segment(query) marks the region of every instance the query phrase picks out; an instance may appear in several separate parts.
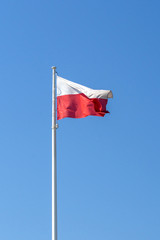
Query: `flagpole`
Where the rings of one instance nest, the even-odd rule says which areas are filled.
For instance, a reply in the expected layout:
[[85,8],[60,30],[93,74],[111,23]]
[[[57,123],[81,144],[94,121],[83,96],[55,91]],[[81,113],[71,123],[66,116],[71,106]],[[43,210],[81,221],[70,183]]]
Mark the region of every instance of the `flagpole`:
[[56,153],[56,100],[55,81],[56,68],[54,65],[52,68],[52,240],[57,240],[57,170]]

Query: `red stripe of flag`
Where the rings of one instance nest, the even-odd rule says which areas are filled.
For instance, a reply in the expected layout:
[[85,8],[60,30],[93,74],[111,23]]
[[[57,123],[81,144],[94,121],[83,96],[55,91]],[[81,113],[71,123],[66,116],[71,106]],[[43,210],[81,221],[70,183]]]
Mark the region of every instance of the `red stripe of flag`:
[[73,94],[58,96],[57,99],[57,119],[60,120],[60,119],[68,117],[73,118],[83,118],[89,115],[104,117],[105,114],[110,112],[106,111],[106,107],[108,100],[109,99],[95,98],[88,98],[85,94],[81,93],[82,94]]

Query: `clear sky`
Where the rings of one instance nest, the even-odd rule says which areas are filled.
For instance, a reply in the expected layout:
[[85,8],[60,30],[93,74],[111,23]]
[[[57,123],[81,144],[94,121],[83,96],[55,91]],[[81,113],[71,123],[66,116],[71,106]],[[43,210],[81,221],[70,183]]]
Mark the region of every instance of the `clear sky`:
[[59,128],[57,132],[58,178],[58,240],[98,240],[160,240],[160,234],[160,123],[159,101],[160,83],[160,0],[136,0],[132,1],[120,0],[83,0],[79,1],[71,0],[44,1],[40,0],[6,0],[1,2],[0,11],[0,102],[0,195],[0,240],[43,240],[51,239],[51,66],[55,64],[59,75],[70,80],[94,89],[112,89],[114,96],[113,100],[109,100],[108,110],[112,113],[103,118],[97,117],[89,117],[82,119],[63,119],[59,121]]

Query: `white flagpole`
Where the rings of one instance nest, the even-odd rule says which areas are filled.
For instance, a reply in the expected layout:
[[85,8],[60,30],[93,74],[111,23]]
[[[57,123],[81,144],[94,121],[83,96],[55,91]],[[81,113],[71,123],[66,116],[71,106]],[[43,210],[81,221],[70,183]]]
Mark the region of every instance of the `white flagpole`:
[[52,69],[52,240],[57,240],[57,170],[56,153],[56,115],[56,94],[55,79],[56,67],[53,66]]

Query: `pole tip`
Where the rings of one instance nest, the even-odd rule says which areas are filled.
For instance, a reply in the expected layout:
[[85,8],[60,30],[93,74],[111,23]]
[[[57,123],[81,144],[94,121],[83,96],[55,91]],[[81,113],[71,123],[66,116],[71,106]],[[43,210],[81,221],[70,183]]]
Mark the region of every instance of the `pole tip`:
[[50,67],[53,69],[56,69],[56,67],[54,66]]

